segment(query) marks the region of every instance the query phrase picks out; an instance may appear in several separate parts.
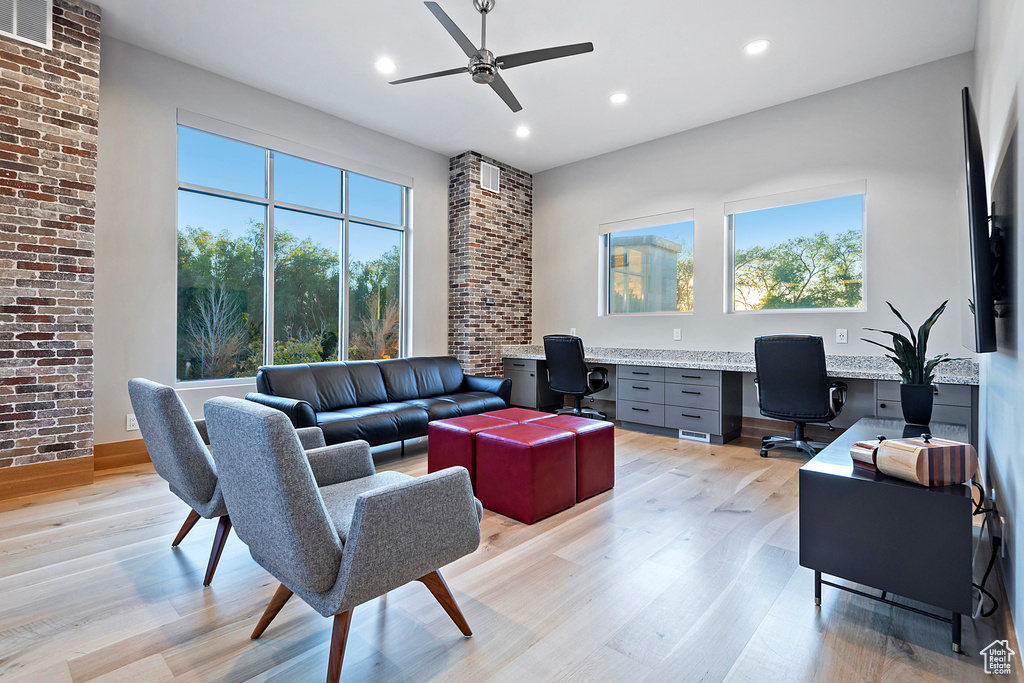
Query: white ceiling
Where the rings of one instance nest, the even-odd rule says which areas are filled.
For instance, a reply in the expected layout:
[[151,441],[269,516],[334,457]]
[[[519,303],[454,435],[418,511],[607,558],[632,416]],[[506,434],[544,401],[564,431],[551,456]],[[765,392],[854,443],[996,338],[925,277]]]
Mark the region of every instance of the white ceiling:
[[[488,87],[473,83],[468,74],[396,86],[385,81],[464,65],[468,60],[420,0],[100,0],[106,34],[450,156],[472,148],[532,173],[973,49],[978,0],[654,0],[646,3],[617,0],[498,0],[488,20],[488,45],[497,55],[576,42],[593,41],[594,53],[507,70],[503,76],[525,109],[514,115]],[[476,44],[479,37],[479,17],[469,0],[439,0],[440,5]],[[756,37],[772,40],[771,50],[756,59],[742,54],[742,46]],[[385,55],[398,64],[397,74],[386,78],[374,69],[374,62]],[[611,106],[607,95],[622,90],[630,95],[627,105]],[[514,134],[521,124],[533,132],[523,140]]]

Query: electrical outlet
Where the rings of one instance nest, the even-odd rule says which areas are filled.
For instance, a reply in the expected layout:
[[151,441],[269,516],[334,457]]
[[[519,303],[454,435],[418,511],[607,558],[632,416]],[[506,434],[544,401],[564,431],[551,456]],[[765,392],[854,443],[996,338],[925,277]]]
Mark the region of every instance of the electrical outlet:
[[848,330],[844,328],[836,328],[836,344],[848,344]]
[[680,328],[676,328],[674,329],[673,330],[673,340],[676,341],[681,341],[681,330]]
[[135,414],[126,414],[126,431],[138,431],[139,429],[137,419]]
[[571,336],[576,336],[576,328],[570,328],[570,332],[569,332]]

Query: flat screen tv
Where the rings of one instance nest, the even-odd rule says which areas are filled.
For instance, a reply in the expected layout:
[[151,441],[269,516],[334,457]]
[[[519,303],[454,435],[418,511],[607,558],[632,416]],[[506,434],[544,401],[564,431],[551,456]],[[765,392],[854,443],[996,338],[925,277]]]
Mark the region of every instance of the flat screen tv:
[[994,352],[997,348],[996,335],[996,314],[994,288],[995,267],[989,229],[989,213],[983,153],[976,115],[968,88],[964,86],[962,93],[968,209],[968,230],[970,250],[970,273],[963,282],[962,341],[964,346],[978,353]]

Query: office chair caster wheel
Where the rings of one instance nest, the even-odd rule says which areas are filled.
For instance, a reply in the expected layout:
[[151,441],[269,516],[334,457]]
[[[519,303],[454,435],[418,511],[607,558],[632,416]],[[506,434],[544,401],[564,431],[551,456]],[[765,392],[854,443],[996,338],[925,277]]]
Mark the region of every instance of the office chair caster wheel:
[[763,449],[760,452],[760,457],[766,458],[768,457],[768,453],[767,450]]

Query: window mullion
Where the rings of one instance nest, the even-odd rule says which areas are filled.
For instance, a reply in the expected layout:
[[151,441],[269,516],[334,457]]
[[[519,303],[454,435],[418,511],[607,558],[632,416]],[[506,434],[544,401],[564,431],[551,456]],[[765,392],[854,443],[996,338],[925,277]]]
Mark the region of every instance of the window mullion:
[[349,302],[348,298],[349,286],[349,259],[348,254],[349,220],[347,216],[348,208],[348,171],[343,171],[341,180],[342,204],[342,210],[345,216],[341,221],[341,228],[339,256],[339,360],[348,360],[349,342]]
[[274,160],[273,151],[267,150],[267,174],[268,182],[267,189],[268,201],[265,235],[264,290],[264,365],[274,365],[274,279],[275,255],[274,218],[275,214],[274,205]]

